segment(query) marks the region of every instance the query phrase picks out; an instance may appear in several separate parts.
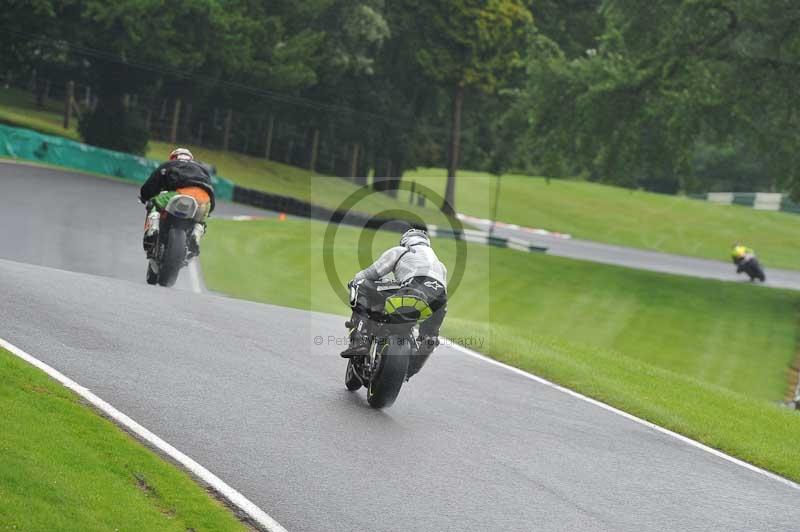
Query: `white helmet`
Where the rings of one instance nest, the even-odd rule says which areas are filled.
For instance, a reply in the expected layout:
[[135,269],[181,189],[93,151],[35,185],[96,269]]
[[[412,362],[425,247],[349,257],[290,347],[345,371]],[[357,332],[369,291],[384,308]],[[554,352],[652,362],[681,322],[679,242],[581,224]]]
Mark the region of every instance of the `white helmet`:
[[411,228],[404,232],[400,240],[400,246],[409,247],[420,244],[430,246],[430,240],[426,231],[415,228]]
[[171,152],[169,156],[169,160],[193,161],[194,159],[193,155],[189,149],[183,148],[177,148]]

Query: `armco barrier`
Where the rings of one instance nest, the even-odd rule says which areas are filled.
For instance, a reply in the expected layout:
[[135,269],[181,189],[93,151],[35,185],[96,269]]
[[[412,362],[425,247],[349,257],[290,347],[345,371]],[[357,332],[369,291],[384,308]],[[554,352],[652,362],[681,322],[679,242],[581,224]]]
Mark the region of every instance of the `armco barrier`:
[[[31,130],[11,127],[0,124],[0,157],[8,157],[28,161],[38,162],[115,177],[137,183],[143,183],[160,162],[145,158],[95,147],[61,137],[42,134]],[[223,178],[214,176],[214,185],[217,198],[230,200],[233,196],[233,183]]]
[[787,212],[795,214],[800,214],[800,205],[799,205],[787,197],[783,197],[781,201],[780,208],[779,210],[783,212]]

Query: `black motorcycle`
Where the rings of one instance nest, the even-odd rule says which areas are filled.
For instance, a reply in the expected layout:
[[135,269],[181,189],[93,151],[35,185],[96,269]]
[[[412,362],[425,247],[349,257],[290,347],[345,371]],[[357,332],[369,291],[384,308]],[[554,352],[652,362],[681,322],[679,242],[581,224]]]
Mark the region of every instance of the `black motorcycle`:
[[737,273],[745,272],[749,277],[751,282],[758,280],[763,283],[766,279],[764,271],[758,260],[755,256],[750,256],[744,258],[737,266]]
[[161,212],[158,235],[153,258],[149,260],[147,272],[147,283],[153,285],[157,284],[166,287],[172,287],[177,280],[180,269],[187,265],[192,256],[189,250],[188,243],[196,222],[201,221],[205,218],[204,206],[199,203],[193,196],[185,194],[176,194]]
[[[410,362],[417,348],[414,332],[416,321],[392,322],[384,321],[380,313],[383,307],[375,309],[374,319],[367,320],[365,333],[369,338],[369,348],[366,355],[356,356],[349,359],[345,377],[345,384],[348,390],[355,391],[364,386],[367,390],[367,402],[374,408],[389,407],[394,403],[407,376]],[[400,290],[400,285],[391,281],[383,281],[377,284],[383,300]],[[351,298],[355,298],[355,294],[351,291]],[[347,322],[348,329],[353,323]]]

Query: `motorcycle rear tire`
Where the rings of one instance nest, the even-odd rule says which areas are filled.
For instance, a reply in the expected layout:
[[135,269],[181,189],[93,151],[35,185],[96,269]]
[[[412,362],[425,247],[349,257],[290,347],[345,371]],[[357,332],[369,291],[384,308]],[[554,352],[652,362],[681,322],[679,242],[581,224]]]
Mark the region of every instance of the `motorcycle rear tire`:
[[762,284],[766,280],[764,271],[758,260],[754,258],[749,265],[748,272],[747,272],[750,277],[751,281],[759,280]]
[[180,268],[181,268],[186,257],[187,249],[186,241],[187,235],[184,229],[177,227],[172,227],[169,231],[166,245],[159,270],[159,285],[166,287],[172,287],[176,282]]
[[367,390],[367,401],[372,408],[383,408],[391,406],[395,401],[405,380],[412,351],[411,343],[408,338],[390,337],[383,347],[384,352],[381,356],[378,369],[371,380]]

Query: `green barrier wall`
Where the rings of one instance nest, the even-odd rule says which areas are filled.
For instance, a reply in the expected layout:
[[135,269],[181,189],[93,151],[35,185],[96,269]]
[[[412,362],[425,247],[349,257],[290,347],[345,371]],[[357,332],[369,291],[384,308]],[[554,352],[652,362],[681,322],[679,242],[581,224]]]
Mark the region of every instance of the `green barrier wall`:
[[755,205],[756,197],[756,193],[737,193],[739,192],[733,194],[733,205],[739,205],[748,207],[752,207]]
[[[111,176],[137,183],[143,183],[160,162],[141,157],[91,146],[60,137],[41,134],[31,130],[11,127],[0,124],[0,157],[6,157],[49,164]],[[233,196],[233,183],[223,178],[214,176],[215,195],[219,199],[231,200]]]

